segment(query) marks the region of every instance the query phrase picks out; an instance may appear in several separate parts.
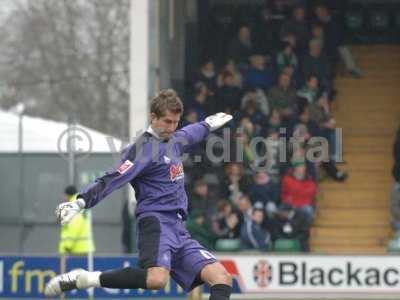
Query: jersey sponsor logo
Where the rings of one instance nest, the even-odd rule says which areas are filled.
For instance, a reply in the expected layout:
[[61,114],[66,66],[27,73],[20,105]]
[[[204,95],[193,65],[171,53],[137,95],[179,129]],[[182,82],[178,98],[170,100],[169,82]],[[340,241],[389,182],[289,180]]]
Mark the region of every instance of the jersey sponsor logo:
[[170,169],[170,180],[173,182],[177,180],[182,179],[184,176],[183,164],[181,163],[177,164],[173,164],[171,165],[169,171]]
[[133,165],[133,164],[130,160],[126,160],[123,164],[121,164],[119,168],[118,167],[117,172],[121,174],[121,175],[127,172]]
[[168,164],[172,161],[171,160],[169,157],[165,156],[163,156],[164,160],[165,163]]

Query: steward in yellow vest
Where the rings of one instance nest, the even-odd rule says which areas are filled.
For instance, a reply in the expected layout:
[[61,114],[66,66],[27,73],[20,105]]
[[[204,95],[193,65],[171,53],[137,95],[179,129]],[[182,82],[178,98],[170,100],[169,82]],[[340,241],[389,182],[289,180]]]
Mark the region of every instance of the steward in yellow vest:
[[[59,253],[62,255],[84,255],[90,252],[95,252],[95,247],[92,232],[91,220],[90,215],[90,210],[84,210],[84,212],[77,214],[69,223],[62,226],[61,231],[59,246]],[[77,194],[77,189],[73,186],[69,186],[65,189],[65,193],[67,201],[75,201]]]

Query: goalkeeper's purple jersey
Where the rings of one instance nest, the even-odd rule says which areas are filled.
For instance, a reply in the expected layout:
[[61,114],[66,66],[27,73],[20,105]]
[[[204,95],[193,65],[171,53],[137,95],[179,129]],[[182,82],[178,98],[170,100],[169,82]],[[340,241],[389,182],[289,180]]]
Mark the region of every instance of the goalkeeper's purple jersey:
[[108,171],[102,176],[96,179],[95,182],[81,190],[79,196],[85,200],[87,208],[93,207],[113,191],[130,182],[135,191],[137,202],[136,215],[146,212],[179,211],[185,218],[187,214],[187,196],[184,187],[184,172],[181,158],[183,154],[189,150],[189,147],[205,139],[209,133],[209,126],[204,122],[200,122],[182,128],[174,133],[168,141],[161,141],[148,132],[144,133],[134,144],[128,146],[123,152],[120,165]]

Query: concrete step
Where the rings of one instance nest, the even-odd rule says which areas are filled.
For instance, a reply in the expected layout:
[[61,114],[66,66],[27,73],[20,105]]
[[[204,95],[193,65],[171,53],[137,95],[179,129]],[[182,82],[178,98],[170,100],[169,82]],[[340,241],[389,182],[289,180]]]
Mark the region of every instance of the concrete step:
[[[317,201],[316,206],[318,211],[322,211],[326,209],[376,209],[389,210],[389,200],[382,197],[371,198],[367,198],[363,199],[358,196],[348,196],[345,198],[341,198],[338,200],[332,197],[328,197]],[[388,198],[388,195],[385,197]]]
[[386,253],[386,247],[384,246],[372,246],[368,247],[362,246],[346,246],[346,247],[342,245],[323,245],[313,246],[312,244],[312,250],[314,254],[318,254],[317,253],[321,254],[344,255],[371,254],[382,254]]
[[328,236],[317,238],[316,239],[312,238],[310,241],[310,245],[314,248],[318,248],[320,246],[332,246],[353,247],[367,247],[384,246],[388,243],[388,238],[376,237],[370,237],[358,238],[350,237],[332,238]]
[[[389,191],[391,187],[391,183],[371,181],[367,181],[359,182],[351,180],[351,175],[352,169],[348,167],[344,168],[340,168],[343,170],[347,170],[349,175],[349,179],[344,182],[336,182],[332,180],[324,180],[320,185],[321,189],[328,191],[331,193],[341,189],[349,190],[349,193],[356,191],[360,189],[364,189],[368,188],[385,191],[385,190]],[[354,171],[355,170],[360,170],[355,167]],[[371,171],[370,174],[374,174]]]
[[382,238],[387,239],[391,237],[392,233],[390,229],[385,227],[377,227],[369,226],[359,227],[355,228],[355,227],[350,226],[348,227],[337,228],[321,227],[312,227],[310,234],[312,239],[324,239],[328,237],[333,240],[338,239],[348,239],[350,238],[354,239],[375,238]]
[[387,210],[375,209],[325,209],[317,211],[317,217],[315,221],[315,226],[336,227],[359,226],[388,226],[389,222],[389,213]]

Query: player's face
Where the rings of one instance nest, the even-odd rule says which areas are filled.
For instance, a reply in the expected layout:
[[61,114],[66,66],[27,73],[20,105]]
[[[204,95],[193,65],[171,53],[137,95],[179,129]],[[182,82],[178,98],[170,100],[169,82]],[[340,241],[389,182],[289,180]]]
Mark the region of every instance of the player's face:
[[151,121],[152,127],[156,132],[162,139],[166,139],[170,137],[175,131],[178,125],[180,119],[180,115],[179,113],[177,114],[167,110],[166,114],[162,117],[158,117],[154,115],[152,115],[152,119]]

